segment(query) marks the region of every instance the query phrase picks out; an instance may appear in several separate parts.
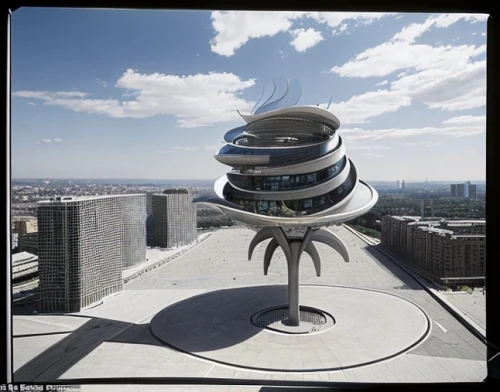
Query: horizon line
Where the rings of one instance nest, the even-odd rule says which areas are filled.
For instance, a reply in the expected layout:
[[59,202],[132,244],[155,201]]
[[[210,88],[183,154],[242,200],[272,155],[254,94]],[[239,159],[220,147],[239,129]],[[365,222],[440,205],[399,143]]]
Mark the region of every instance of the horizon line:
[[[130,180],[153,181],[215,181],[218,179],[206,178],[164,178],[145,178],[123,177],[13,177],[11,181],[20,180]],[[419,180],[410,180],[404,179],[400,180],[396,179],[392,180],[377,180],[373,179],[369,180],[365,179],[360,180],[364,182],[390,182],[405,181],[405,183],[425,183],[440,182],[461,183],[469,181],[472,182],[486,182],[486,179],[460,180],[425,180],[427,179]]]

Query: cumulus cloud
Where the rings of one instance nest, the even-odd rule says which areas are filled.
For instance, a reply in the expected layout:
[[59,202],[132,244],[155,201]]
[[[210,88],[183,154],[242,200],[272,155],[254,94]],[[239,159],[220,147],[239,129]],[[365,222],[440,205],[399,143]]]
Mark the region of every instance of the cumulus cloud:
[[32,102],[28,102],[28,105],[35,106],[36,106],[36,103]]
[[42,142],[45,143],[52,143],[53,142],[52,139],[43,139]]
[[300,29],[292,30],[291,33],[295,38],[289,43],[299,52],[304,52],[308,49],[313,47],[323,40],[321,32],[313,29],[312,27],[308,29]]
[[210,41],[211,49],[214,53],[228,57],[234,55],[235,51],[251,39],[266,37],[271,37],[281,32],[287,31],[292,25],[292,21],[300,16],[301,13],[291,12],[264,12],[250,11],[246,12],[240,11],[214,11],[211,16],[212,20],[212,26],[217,35]]
[[385,80],[381,82],[376,84],[375,86],[382,86],[388,84],[388,82],[389,81]]
[[212,27],[215,33],[214,37],[210,42],[212,52],[228,57],[234,55],[237,50],[251,39],[267,37],[272,37],[279,33],[292,32],[294,23],[301,25],[301,20],[308,19],[313,20],[320,24],[325,24],[330,28],[334,29],[339,27],[338,31],[344,31],[348,28],[345,22],[350,21],[357,22],[357,24],[368,24],[383,17],[390,15],[396,15],[389,13],[364,13],[342,12],[337,13],[319,12],[280,12],[268,11],[264,12],[250,11],[214,11],[211,16],[212,20]]
[[[462,116],[451,118],[443,122],[440,126],[432,127],[410,128],[394,128],[373,130],[358,128],[345,129],[341,128],[339,132],[342,137],[347,140],[349,144],[346,143],[349,149],[354,149],[359,145],[366,145],[367,141],[372,142],[388,139],[397,139],[402,140],[414,138],[420,138],[424,135],[429,136],[463,137],[484,134],[486,127],[486,116]],[[417,142],[421,142],[421,140],[410,141],[405,143]]]
[[[402,94],[398,91],[384,90],[378,90],[351,97],[349,100],[331,104],[329,108],[340,120],[344,124],[357,124],[366,123],[368,119],[387,113],[394,112],[405,106],[411,105],[411,98]],[[322,104],[321,107],[326,107],[328,104]]]
[[254,103],[245,101],[240,95],[244,90],[256,84],[253,79],[243,80],[231,73],[213,73],[184,76],[162,74],[158,73],[148,74],[143,74],[129,68],[116,83],[115,87],[134,92],[132,98],[127,100],[90,98],[87,93],[79,92],[21,91],[13,93],[14,96],[41,100],[45,105],[61,107],[78,112],[106,115],[117,118],[145,118],[160,115],[172,115],[176,117],[178,127],[189,128],[205,126],[238,119],[237,110],[244,111],[250,111]]
[[383,77],[398,71],[397,80],[391,83],[391,91],[398,92],[402,96],[417,98],[426,104],[429,108],[453,111],[470,109],[484,106],[486,90],[486,65],[485,60],[476,58],[486,52],[486,45],[433,46],[425,44],[419,44],[414,41],[431,28],[445,28],[460,20],[466,20],[472,22],[485,21],[486,15],[478,15],[446,14],[437,16],[431,16],[422,23],[413,23],[405,27],[388,41],[374,47],[365,50],[343,65],[333,67],[330,71],[343,77]]
[[58,143],[62,142],[62,139],[58,138],[54,138],[56,139],[53,139],[53,141]]

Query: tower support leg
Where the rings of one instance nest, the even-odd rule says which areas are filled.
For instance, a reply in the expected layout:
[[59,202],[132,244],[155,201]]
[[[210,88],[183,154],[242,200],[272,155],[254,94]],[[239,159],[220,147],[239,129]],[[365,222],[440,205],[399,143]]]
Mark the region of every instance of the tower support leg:
[[299,267],[300,255],[299,251],[301,246],[301,241],[292,241],[290,245],[291,255],[290,259],[288,262],[288,292],[289,314],[286,324],[292,326],[299,326],[300,324],[299,292]]

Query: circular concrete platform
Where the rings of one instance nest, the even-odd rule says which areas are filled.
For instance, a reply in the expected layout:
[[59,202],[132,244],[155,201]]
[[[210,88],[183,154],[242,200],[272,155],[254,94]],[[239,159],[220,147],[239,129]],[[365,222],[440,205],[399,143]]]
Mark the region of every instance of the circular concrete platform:
[[220,290],[189,298],[160,311],[151,321],[151,331],[157,338],[168,346],[204,359],[237,367],[271,371],[295,371],[300,372],[345,369],[382,361],[408,351],[424,340],[430,332],[430,321],[422,309],[405,299],[391,294],[369,290],[332,286],[300,286],[300,304],[320,309],[335,317],[335,327],[316,334],[281,334],[255,326],[251,320],[252,316],[261,310],[287,303],[287,286],[259,286]]

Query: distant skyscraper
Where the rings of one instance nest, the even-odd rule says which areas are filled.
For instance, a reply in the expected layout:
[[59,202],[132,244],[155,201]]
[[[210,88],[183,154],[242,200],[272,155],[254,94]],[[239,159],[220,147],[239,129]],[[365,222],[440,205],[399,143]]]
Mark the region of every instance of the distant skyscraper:
[[397,188],[399,191],[400,187],[400,182],[401,181],[397,180]]
[[123,286],[122,269],[136,264],[145,260],[146,241],[145,236],[145,195],[117,195],[111,196],[77,197],[59,197],[38,203],[38,221],[39,225],[38,244],[40,287],[40,304],[42,312],[76,312],[112,293],[121,291]]
[[452,198],[456,198],[457,196],[457,184],[451,184],[450,187],[450,194]]
[[472,183],[469,187],[469,198],[475,200],[477,199],[477,185],[473,184]]
[[451,184],[450,187],[450,191],[451,197],[460,198],[467,198],[476,199],[477,197],[477,186],[474,184],[470,184],[470,181],[467,181],[467,182],[459,184]]
[[402,183],[401,188],[403,192],[405,189],[405,180],[403,180]]
[[424,200],[422,200],[421,203],[421,217],[424,218]]
[[155,241],[155,245],[168,248],[176,246],[180,246],[188,244],[196,240],[197,236],[197,230],[196,207],[192,202],[194,196],[186,189],[166,189],[163,194],[154,194],[152,198]]

